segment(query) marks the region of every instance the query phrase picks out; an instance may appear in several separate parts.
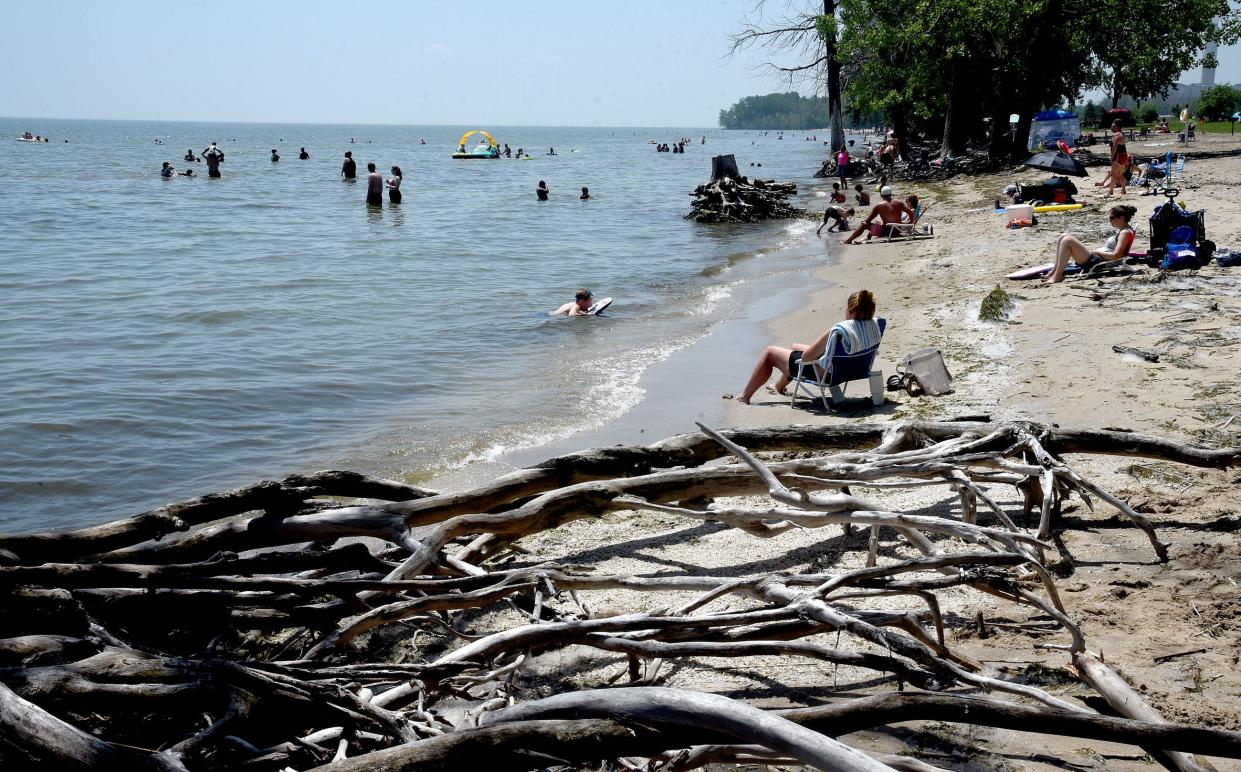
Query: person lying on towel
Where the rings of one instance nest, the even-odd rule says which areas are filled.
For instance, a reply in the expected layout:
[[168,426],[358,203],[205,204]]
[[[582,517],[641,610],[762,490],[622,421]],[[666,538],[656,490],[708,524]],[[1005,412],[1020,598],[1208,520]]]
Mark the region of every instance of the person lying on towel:
[[1127,256],[1133,244],[1135,233],[1130,222],[1137,210],[1132,205],[1116,205],[1111,208],[1109,215],[1109,223],[1115,230],[1101,248],[1092,250],[1076,237],[1069,234],[1063,234],[1057,239],[1055,265],[1043,282],[1049,284],[1057,283],[1063,280],[1066,267],[1070,259],[1084,271],[1088,271],[1101,263],[1121,260]]

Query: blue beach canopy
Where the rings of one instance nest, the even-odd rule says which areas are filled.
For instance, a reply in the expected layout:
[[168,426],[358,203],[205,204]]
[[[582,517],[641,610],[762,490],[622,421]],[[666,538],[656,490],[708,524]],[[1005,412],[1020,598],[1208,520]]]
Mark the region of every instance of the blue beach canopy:
[[1054,108],[1037,113],[1034,117],[1031,126],[1027,149],[1032,150],[1040,146],[1053,148],[1058,140],[1063,140],[1072,144],[1081,133],[1079,120],[1075,112]]

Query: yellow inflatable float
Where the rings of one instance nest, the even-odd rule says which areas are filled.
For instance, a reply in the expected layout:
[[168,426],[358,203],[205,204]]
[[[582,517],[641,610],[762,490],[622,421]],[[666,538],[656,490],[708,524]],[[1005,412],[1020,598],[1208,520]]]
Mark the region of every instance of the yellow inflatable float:
[[[451,154],[452,159],[485,159],[500,158],[499,146],[488,132],[481,130],[473,130],[465,133],[461,138],[457,152]],[[466,152],[466,143],[474,134],[480,134],[483,138],[473,150]]]
[[1085,204],[1077,203],[1075,204],[1069,204],[1049,205],[1037,206],[1033,207],[1033,212],[1038,213],[1050,212],[1069,211],[1083,208]]

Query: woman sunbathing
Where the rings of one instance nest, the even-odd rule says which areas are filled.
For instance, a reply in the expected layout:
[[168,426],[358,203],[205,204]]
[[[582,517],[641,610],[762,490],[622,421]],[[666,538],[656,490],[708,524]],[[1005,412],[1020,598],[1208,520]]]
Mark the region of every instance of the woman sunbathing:
[[1116,230],[1100,249],[1091,250],[1076,237],[1068,234],[1061,235],[1057,240],[1056,259],[1052,270],[1044,280],[1047,284],[1057,283],[1063,280],[1068,261],[1072,260],[1084,271],[1090,270],[1101,263],[1120,260],[1127,256],[1132,246],[1135,234],[1130,222],[1137,209],[1129,205],[1118,205],[1111,208],[1108,221]]
[[795,344],[790,348],[768,346],[760,356],[744,390],[736,399],[748,405],[753,394],[769,380],[773,370],[779,370],[781,375],[773,392],[783,395],[790,380],[795,377],[801,361],[819,360],[821,365],[830,364],[831,357],[842,350],[846,354],[870,348],[878,343],[882,334],[874,318],[875,306],[874,296],[869,290],[863,289],[850,295],[847,302],[846,319],[825,331],[811,345]]

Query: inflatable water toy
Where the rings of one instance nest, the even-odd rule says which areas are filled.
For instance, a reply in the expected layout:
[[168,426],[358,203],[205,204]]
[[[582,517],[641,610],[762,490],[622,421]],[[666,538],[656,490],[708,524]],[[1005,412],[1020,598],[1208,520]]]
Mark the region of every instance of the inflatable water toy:
[[[492,159],[501,157],[498,145],[488,132],[481,130],[473,130],[466,133],[460,138],[458,150],[450,155],[452,159]],[[468,139],[475,134],[480,134],[483,138],[473,150],[467,152],[465,149]]]
[[599,315],[611,305],[614,298],[608,297],[595,302],[586,312],[587,315]]
[[1074,204],[1069,204],[1047,205],[1033,207],[1033,212],[1038,213],[1053,212],[1074,210],[1083,208],[1085,204],[1078,203]]

